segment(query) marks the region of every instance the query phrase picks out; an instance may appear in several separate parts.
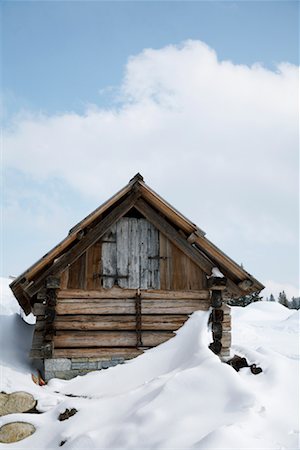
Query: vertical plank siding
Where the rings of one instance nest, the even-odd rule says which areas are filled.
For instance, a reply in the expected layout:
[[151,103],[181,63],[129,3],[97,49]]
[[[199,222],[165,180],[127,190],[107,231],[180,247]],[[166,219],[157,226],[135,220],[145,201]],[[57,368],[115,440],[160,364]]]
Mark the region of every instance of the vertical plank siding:
[[161,289],[180,290],[200,290],[207,287],[207,285],[205,273],[189,258],[180,250],[175,246],[160,232],[160,285]]
[[206,278],[204,272],[189,258],[175,246],[146,219],[130,217],[123,217],[105,234],[101,240],[89,248],[82,256],[63,272],[62,281],[62,287],[85,289],[89,290],[98,289],[110,289],[115,285],[124,288],[130,288],[176,290],[200,290],[206,287]]

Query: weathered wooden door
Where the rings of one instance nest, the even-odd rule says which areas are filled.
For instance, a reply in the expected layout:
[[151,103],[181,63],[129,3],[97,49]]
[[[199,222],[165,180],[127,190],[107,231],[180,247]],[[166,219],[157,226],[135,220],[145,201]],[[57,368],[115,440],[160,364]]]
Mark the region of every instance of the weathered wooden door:
[[101,272],[102,286],[105,288],[112,288],[115,284],[122,288],[160,289],[159,231],[144,218],[124,217],[117,222],[102,239],[102,274]]

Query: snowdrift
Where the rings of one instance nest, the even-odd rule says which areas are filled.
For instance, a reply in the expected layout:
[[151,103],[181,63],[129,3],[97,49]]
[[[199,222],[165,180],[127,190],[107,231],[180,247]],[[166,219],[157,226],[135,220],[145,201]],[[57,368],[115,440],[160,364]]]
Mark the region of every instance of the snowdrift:
[[[128,363],[66,381],[54,379],[47,386],[39,387],[31,381],[32,368],[26,356],[30,346],[33,326],[24,322],[16,312],[14,300],[9,291],[5,288],[2,296],[3,314],[1,318],[1,390],[8,392],[24,390],[33,394],[38,401],[38,408],[43,414],[12,414],[1,418],[0,425],[14,421],[28,421],[36,427],[36,433],[19,443],[9,444],[11,449],[59,449],[62,442],[65,449],[98,449],[102,448],[135,449],[265,449],[298,448],[299,431],[298,426],[299,350],[298,342],[299,312],[292,311],[273,303],[257,303],[244,308],[233,308],[233,352],[246,357],[250,363],[257,363],[264,371],[255,377],[247,367],[237,373],[208,350],[207,312],[195,312],[173,339],[149,351]],[[66,421],[58,422],[58,416],[67,409],[75,408],[79,411]],[[6,287],[9,280],[1,280]],[[6,448],[7,444],[0,444],[0,448]]]

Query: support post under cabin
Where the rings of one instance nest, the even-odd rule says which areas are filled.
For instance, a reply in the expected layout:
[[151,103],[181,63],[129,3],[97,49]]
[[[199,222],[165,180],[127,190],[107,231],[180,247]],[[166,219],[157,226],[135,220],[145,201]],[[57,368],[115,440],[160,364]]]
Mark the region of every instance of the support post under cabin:
[[221,359],[225,359],[230,356],[231,332],[231,324],[230,309],[227,305],[223,304],[223,291],[226,287],[227,281],[225,277],[222,278],[218,277],[210,277],[208,284],[211,291],[211,295],[210,297],[212,310],[210,318],[213,341],[209,347],[215,354],[219,355]]

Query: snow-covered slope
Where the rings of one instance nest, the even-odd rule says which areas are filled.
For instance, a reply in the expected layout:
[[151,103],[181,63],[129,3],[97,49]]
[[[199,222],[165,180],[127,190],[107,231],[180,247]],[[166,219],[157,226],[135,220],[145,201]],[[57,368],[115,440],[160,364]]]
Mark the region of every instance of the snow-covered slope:
[[[195,312],[173,339],[125,364],[77,378],[70,381],[53,380],[46,386],[40,387],[32,383],[29,363],[25,356],[30,344],[33,326],[25,323],[15,312],[13,298],[7,290],[3,290],[3,304],[6,314],[1,317],[1,390],[8,392],[16,390],[26,390],[34,395],[43,414],[17,414],[1,417],[0,425],[13,421],[28,421],[34,424],[38,430],[32,436],[15,444],[9,444],[9,448],[38,449],[60,448],[59,444],[64,440],[63,449],[95,449],[116,448],[121,449],[162,448],[187,449],[297,449],[299,437],[298,425],[299,351],[298,345],[299,313],[273,303],[252,304],[246,308],[233,308],[233,351],[262,367],[264,373],[254,376],[247,367],[237,373],[208,350],[207,313]],[[67,408],[76,408],[79,412],[66,421],[59,422],[56,417]],[[0,444],[0,448],[7,448],[6,444]]]

